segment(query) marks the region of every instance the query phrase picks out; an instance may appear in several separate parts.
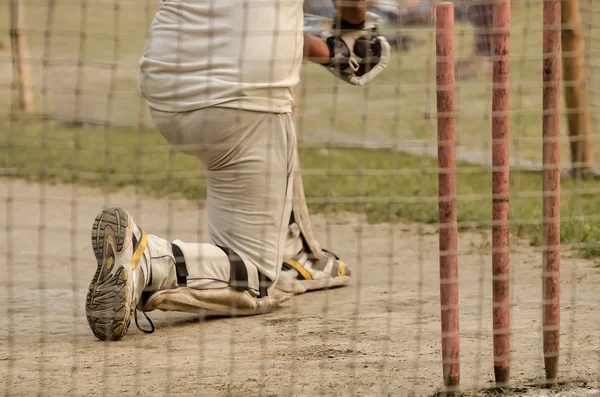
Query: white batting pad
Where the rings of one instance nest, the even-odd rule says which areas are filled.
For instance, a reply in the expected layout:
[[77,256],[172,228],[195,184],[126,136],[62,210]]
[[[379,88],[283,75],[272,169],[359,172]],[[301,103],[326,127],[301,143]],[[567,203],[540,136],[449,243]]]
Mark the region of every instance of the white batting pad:
[[[187,287],[194,289],[220,289],[228,287],[231,274],[231,265],[227,254],[217,246],[206,243],[186,243],[180,240],[173,241],[182,251],[184,255],[188,272]],[[146,290],[153,291],[159,291],[178,288],[177,277],[174,264],[174,260],[169,243],[165,240],[149,235],[152,258],[151,262],[152,268],[152,283]],[[253,294],[258,295],[259,288],[258,269],[248,261],[244,261],[248,277],[248,286]]]
[[267,313],[280,306],[280,304],[291,298],[291,295],[280,293],[260,299],[254,297],[247,291],[236,291],[230,288],[205,290],[201,290],[186,287],[175,289],[160,291],[152,295],[143,308],[144,313],[157,309],[163,311],[176,311],[208,315],[224,315],[247,316]]

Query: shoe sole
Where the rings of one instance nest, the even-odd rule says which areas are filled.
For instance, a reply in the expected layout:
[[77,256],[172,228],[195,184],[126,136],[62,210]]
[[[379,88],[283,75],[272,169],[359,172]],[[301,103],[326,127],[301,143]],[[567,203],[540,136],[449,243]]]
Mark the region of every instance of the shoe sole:
[[92,231],[92,249],[99,265],[90,285],[86,300],[86,316],[90,327],[93,333],[99,340],[119,341],[126,333],[133,315],[132,279],[131,270],[116,264],[116,255],[122,252],[127,238],[127,232],[131,222],[128,212],[121,208],[111,208],[103,211],[97,215],[94,221]]

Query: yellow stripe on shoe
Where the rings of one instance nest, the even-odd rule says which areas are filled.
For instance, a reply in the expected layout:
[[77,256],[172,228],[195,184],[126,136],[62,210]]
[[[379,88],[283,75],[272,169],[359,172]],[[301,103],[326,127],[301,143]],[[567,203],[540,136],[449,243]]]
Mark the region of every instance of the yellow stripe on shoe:
[[293,268],[306,280],[313,280],[313,277],[311,273],[307,270],[297,261],[292,259],[289,259],[284,262]]
[[142,232],[141,240],[132,257],[132,270],[135,270],[139,263],[148,243],[148,238],[146,233]]
[[338,271],[337,275],[338,277],[345,276],[346,274],[346,266],[344,262],[339,261],[338,264]]

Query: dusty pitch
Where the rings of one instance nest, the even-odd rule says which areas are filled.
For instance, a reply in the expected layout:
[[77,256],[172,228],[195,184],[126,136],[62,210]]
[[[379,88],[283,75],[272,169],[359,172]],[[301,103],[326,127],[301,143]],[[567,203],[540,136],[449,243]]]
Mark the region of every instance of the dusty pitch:
[[[191,241],[203,238],[204,212],[190,202],[146,199],[130,190],[107,196],[95,189],[67,186],[46,186],[5,179],[0,181],[0,213],[4,214],[0,230],[0,307],[0,389],[7,395],[24,396],[33,394],[86,396],[105,395],[267,395],[280,396],[347,395],[431,395],[442,385],[439,318],[438,239],[434,226],[395,224],[368,225],[358,214],[315,215],[316,232],[324,245],[341,254],[356,276],[349,287],[295,297],[275,313],[257,317],[200,321],[196,315],[151,312],[158,330],[149,336],[132,327],[123,342],[103,343],[93,338],[84,316],[84,295],[95,268],[90,239],[90,228],[95,215],[102,207],[115,205],[126,206],[146,232]],[[488,233],[460,233],[460,280],[461,374],[463,389],[492,386],[491,243]],[[600,270],[592,263],[565,251],[562,262],[562,337],[561,376],[564,380],[583,379],[594,385],[600,372],[598,357],[600,311],[597,307]],[[541,253],[522,241],[513,241],[511,258],[512,294],[512,378],[515,385],[529,383],[543,377],[541,329]]]

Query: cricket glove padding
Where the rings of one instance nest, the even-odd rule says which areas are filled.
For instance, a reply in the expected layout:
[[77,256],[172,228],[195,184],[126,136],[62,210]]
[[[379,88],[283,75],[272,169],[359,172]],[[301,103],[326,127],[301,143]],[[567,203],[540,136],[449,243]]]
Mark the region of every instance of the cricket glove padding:
[[385,38],[378,33],[377,24],[378,18],[368,14],[366,20],[359,24],[354,25],[342,20],[332,22],[330,29],[323,29],[324,24],[317,25],[323,30],[316,30],[313,23],[313,34],[325,41],[329,49],[330,59],[328,63],[323,65],[335,76],[352,85],[363,86],[371,81],[387,68],[391,54],[391,47]]

